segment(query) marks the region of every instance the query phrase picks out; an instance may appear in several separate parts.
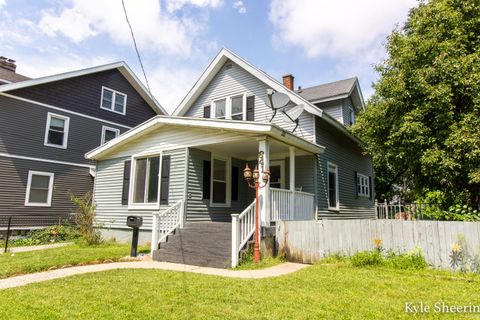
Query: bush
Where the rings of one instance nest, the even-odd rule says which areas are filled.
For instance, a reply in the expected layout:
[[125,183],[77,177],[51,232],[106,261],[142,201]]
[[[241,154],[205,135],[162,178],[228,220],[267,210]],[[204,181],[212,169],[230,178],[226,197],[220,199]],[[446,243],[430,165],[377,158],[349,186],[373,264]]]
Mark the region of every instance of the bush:
[[78,197],[71,194],[70,196],[72,201],[76,207],[75,218],[76,223],[78,227],[79,232],[83,241],[88,245],[94,245],[98,244],[102,242],[101,236],[99,230],[95,228],[94,224],[95,216],[95,206],[92,202],[92,195],[90,191],[83,196]]
[[352,265],[356,267],[373,266],[382,265],[383,263],[383,258],[380,251],[379,250],[376,250],[372,251],[365,251],[357,253],[353,256],[351,257],[351,261]]
[[24,237],[16,239],[12,239],[9,243],[14,246],[23,246],[40,245],[77,239],[80,236],[76,227],[75,226],[59,225],[55,225],[43,229],[31,231],[27,233]]
[[353,266],[357,267],[374,266],[382,266],[397,269],[423,269],[427,267],[427,264],[422,253],[421,249],[417,248],[407,253],[398,254],[391,251],[385,253],[381,250],[366,251],[360,252],[352,256],[350,260]]

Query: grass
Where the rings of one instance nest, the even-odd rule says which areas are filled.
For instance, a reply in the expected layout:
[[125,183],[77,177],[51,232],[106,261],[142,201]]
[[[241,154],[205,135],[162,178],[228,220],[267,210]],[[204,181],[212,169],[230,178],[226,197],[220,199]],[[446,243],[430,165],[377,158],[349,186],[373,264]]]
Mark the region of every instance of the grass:
[[[0,278],[4,278],[15,275],[35,272],[47,270],[53,267],[60,267],[66,265],[76,265],[102,262],[106,260],[116,261],[121,258],[129,254],[130,250],[130,246],[126,244],[105,243],[97,246],[84,246],[75,244],[64,247],[44,250],[16,253],[12,255],[8,253],[0,255]],[[141,247],[140,250],[148,251],[147,247]]]
[[[451,305],[480,304],[478,297],[480,277],[473,275],[459,275],[431,270],[399,270],[377,267],[356,268],[342,262],[331,265],[318,264],[286,276],[264,279],[236,279],[205,275],[157,270],[115,270],[92,274],[86,274],[0,291],[0,318],[17,319],[326,319],[392,319],[413,317],[405,313],[405,302],[432,304],[441,301]],[[420,318],[470,319],[473,314],[441,314],[432,312]]]
[[253,262],[253,258],[251,256],[244,259],[246,260],[241,261],[239,265],[235,268],[232,269],[235,270],[254,270],[263,269],[275,266],[284,262],[286,261],[281,257],[270,257],[262,259],[257,263]]

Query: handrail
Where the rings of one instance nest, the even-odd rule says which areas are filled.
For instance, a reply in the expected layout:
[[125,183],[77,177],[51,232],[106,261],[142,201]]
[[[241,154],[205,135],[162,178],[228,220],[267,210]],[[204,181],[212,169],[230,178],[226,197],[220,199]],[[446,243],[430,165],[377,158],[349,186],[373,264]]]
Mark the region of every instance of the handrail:
[[270,188],[271,208],[270,217],[270,221],[289,220],[311,220],[315,219],[315,195],[304,191],[296,191],[274,188]]
[[255,229],[255,205],[256,203],[255,200],[240,214],[232,214],[232,251],[231,262],[232,268],[237,266],[240,260],[239,254],[241,250],[242,250],[254,233]]
[[153,212],[152,231],[151,252],[158,249],[158,244],[166,239],[173,231],[179,227],[182,228],[184,221],[184,199],[178,201],[167,209],[161,213],[159,212]]

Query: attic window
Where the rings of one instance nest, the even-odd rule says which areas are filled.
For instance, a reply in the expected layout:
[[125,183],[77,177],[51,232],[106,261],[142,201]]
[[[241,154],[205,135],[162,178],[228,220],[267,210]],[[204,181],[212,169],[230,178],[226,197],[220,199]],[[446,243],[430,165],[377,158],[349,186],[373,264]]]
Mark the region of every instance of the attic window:
[[101,105],[101,109],[107,110],[124,115],[126,114],[126,109],[127,95],[122,93],[106,87],[102,87]]

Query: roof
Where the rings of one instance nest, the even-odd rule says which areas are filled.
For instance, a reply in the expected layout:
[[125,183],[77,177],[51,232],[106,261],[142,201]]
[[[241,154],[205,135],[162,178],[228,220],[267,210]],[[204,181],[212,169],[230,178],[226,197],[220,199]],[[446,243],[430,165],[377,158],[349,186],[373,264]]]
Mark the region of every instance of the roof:
[[48,83],[95,73],[116,69],[120,72],[147,103],[157,114],[169,114],[156,100],[128,66],[124,61],[117,62],[98,66],[49,76],[26,80],[14,83],[5,84],[0,86],[0,93],[24,88]]
[[290,98],[290,100],[296,104],[304,104],[306,111],[321,117],[323,112],[322,110],[305,99],[293,91],[288,89],[281,83],[269,75],[230,51],[223,47],[206,69],[175,110],[172,115],[176,116],[180,116],[184,115],[199,96],[222,67],[227,60],[231,60],[276,91],[287,94]]
[[22,81],[30,79],[30,78],[12,71],[4,69],[5,68],[0,68],[0,84],[1,82],[6,83],[13,83]]
[[118,137],[91,151],[84,156],[88,159],[99,160],[112,151],[128,143],[133,140],[149,133],[156,128],[167,125],[174,126],[178,126],[221,130],[245,133],[249,133],[260,134],[272,137],[272,138],[311,153],[323,153],[324,147],[308,141],[293,134],[281,128],[274,124],[247,121],[224,120],[205,118],[177,117],[170,116],[157,116],[126,132]]

